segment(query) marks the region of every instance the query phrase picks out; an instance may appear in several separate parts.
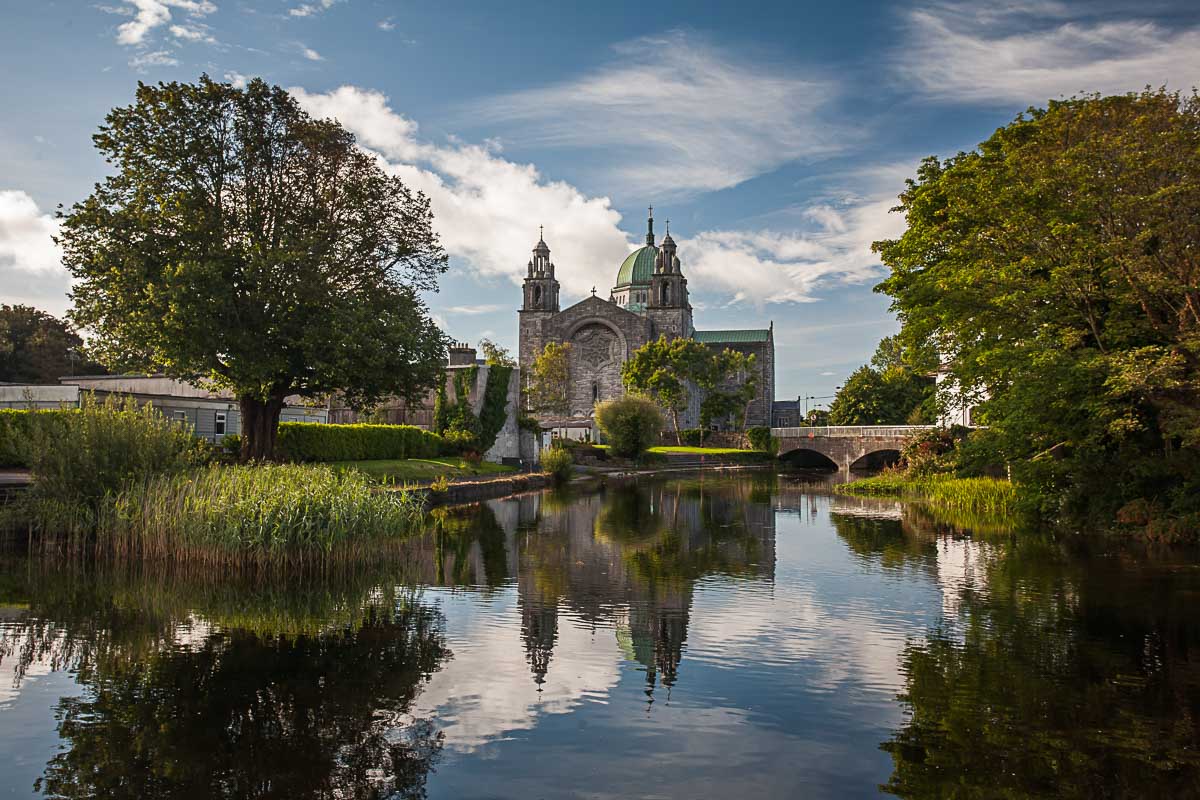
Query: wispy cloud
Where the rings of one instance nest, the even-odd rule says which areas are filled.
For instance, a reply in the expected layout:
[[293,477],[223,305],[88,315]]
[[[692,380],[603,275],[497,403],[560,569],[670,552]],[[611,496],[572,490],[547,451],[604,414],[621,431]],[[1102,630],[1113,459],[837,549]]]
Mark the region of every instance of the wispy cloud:
[[664,36],[642,38],[618,46],[615,63],[574,80],[488,99],[472,106],[471,115],[497,125],[512,124],[506,135],[524,143],[574,148],[612,148],[621,154],[619,163],[604,167],[614,186],[647,196],[724,189],[795,160],[827,155],[843,147],[849,132],[837,129],[822,112],[836,93],[835,83],[794,68],[750,62],[680,32]]
[[182,25],[170,25],[169,31],[175,38],[191,42],[198,42],[210,44],[215,44],[216,40],[211,34],[206,26],[200,24]]
[[454,306],[444,307],[446,313],[462,315],[477,315],[497,312],[512,307],[498,304],[482,304],[480,305]]
[[392,18],[390,17],[377,22],[377,26],[381,31],[390,32],[395,30],[396,26]]
[[319,62],[325,59],[315,50],[309,47],[302,45],[300,49],[302,54],[307,60]]
[[968,3],[927,6],[909,13],[907,39],[898,58],[898,76],[928,96],[948,102],[997,102],[1039,106],[1052,98],[1088,91],[1123,92],[1166,84],[1182,90],[1200,84],[1200,28],[1170,28],[1132,14],[1097,16],[1095,7],[1073,6],[1048,1],[1005,4]]
[[[357,135],[361,144],[380,155],[389,170],[432,198],[436,227],[447,251],[480,276],[520,282],[524,276],[523,264],[536,238],[536,225],[544,223],[559,277],[568,296],[585,296],[593,285],[604,291],[612,284],[616,268],[634,244],[620,228],[621,218],[606,197],[590,197],[568,183],[546,180],[533,165],[510,162],[488,147],[458,143],[436,144],[420,139],[418,124],[394,111],[383,94],[348,85],[328,93],[316,94],[299,89],[290,90],[313,115],[336,118]],[[799,210],[794,225],[752,230],[708,230],[689,237],[675,235],[693,292],[737,304],[809,302],[822,287],[867,280],[878,275],[878,261],[870,251],[870,242],[898,234],[903,220],[887,213],[906,173],[899,167],[885,167],[871,172],[870,192]]]
[[122,5],[101,7],[105,11],[131,18],[117,27],[117,42],[123,45],[141,45],[146,43],[148,35],[157,28],[168,25],[172,22],[172,9],[180,11],[194,18],[202,17],[214,13],[218,7],[208,0],[122,0]]
[[340,0],[319,0],[318,2],[310,3],[304,3],[298,6],[289,9],[289,15],[293,17],[300,17],[300,18],[313,16],[328,10]]
[[150,67],[177,66],[179,62],[170,51],[164,50],[145,52],[137,55],[130,59],[129,64],[132,68],[140,71]]

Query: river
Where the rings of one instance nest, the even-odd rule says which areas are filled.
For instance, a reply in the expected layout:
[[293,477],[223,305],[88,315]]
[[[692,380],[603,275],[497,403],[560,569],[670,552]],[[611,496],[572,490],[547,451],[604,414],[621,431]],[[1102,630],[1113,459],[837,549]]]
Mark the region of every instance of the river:
[[51,566],[12,554],[0,561],[0,788],[3,796],[124,797],[734,798],[901,797],[1200,797],[1200,569],[1193,554],[1144,552],[1105,543],[986,526],[976,536],[897,502],[840,498],[798,476],[747,474],[653,481],[586,495],[532,494],[438,515],[402,563],[328,575],[229,576],[198,569],[118,569],[85,564]]

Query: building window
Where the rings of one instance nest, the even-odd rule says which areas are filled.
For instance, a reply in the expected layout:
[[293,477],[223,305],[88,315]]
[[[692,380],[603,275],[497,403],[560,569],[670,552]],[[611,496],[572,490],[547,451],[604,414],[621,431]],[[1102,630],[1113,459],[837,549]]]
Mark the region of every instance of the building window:
[[172,412],[172,417],[174,421],[184,424],[189,423],[188,415],[186,411],[177,411]]
[[227,417],[225,412],[219,412],[215,414],[214,434],[218,436],[223,436],[226,432],[226,423]]

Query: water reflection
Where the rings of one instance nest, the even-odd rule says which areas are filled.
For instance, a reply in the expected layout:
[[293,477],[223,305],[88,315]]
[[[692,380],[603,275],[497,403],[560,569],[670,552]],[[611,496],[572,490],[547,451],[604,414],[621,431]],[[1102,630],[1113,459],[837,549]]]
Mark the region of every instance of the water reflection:
[[[53,567],[12,558],[0,568],[0,775],[31,765],[19,786],[56,797],[712,797],[873,796],[883,791],[906,797],[1200,796],[1200,578],[1194,558],[1108,548],[1084,552],[1038,535],[979,524],[973,532],[901,503],[833,497],[800,476],[757,475],[633,484],[590,495],[532,494],[437,516],[402,564],[288,580]],[[41,695],[27,690],[31,680],[47,687],[42,740],[21,735]]]

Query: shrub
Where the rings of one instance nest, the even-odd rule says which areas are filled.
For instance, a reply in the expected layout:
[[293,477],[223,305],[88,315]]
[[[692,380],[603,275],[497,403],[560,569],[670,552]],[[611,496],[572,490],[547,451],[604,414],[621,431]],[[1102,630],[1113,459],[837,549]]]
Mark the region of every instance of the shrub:
[[440,454],[449,455],[465,454],[471,452],[477,452],[479,446],[478,437],[472,432],[465,430],[449,430],[442,436],[443,442]]
[[527,416],[520,416],[517,421],[518,425],[520,429],[535,434],[540,435],[542,430],[540,423],[537,419]]
[[31,410],[1,409],[0,414],[0,467],[30,467],[34,438],[56,438],[62,435],[69,417],[78,413],[76,409],[50,410]]
[[376,543],[397,541],[423,522],[423,504],[408,492],[379,492],[367,478],[354,470],[339,472],[325,465],[287,465],[219,466],[156,476],[128,488],[115,501],[112,511],[102,516],[97,539],[99,551],[112,556],[188,560],[227,565],[323,562],[370,556]]
[[697,427],[690,429],[684,429],[679,432],[679,441],[685,446],[701,446],[703,439],[703,431]]
[[279,450],[288,460],[303,462],[421,458],[428,458],[441,454],[446,445],[442,438],[433,433],[412,426],[359,424],[343,425],[315,423],[289,423],[280,424],[277,443]]
[[663,418],[656,404],[646,398],[628,396],[598,404],[595,411],[597,423],[606,436],[614,455],[629,458],[637,458],[656,443],[663,426]]
[[235,459],[240,458],[241,444],[241,439],[240,435],[231,433],[223,436],[220,442],[221,449],[226,456]]
[[551,476],[556,484],[562,484],[569,480],[573,472],[574,460],[571,453],[568,449],[559,447],[552,447],[543,452],[541,459],[542,470]]
[[78,412],[64,415],[62,425],[41,426],[35,429],[30,465],[35,480],[33,492],[36,498],[83,506],[96,511],[104,499],[115,496],[121,489],[157,474],[177,471],[206,460],[206,445],[184,427],[168,419],[148,404],[141,406],[131,397],[119,399],[110,395],[102,404],[89,394],[84,394]]
[[746,434],[752,449],[765,452],[773,452],[774,450],[771,428],[764,426],[758,426],[747,429]]

